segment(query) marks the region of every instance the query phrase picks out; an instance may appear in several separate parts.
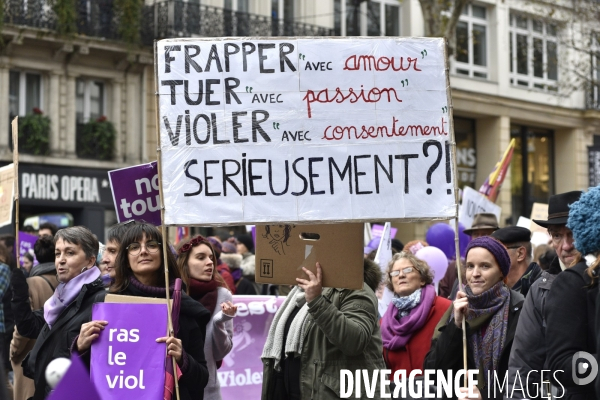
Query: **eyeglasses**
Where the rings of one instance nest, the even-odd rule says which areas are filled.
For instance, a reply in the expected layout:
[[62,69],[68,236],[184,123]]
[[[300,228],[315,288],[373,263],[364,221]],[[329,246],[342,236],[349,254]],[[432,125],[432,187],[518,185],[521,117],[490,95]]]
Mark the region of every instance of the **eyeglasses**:
[[[145,247],[148,253],[153,254],[158,252],[161,244],[155,240],[150,240],[145,243]],[[129,255],[136,256],[140,254],[142,246],[139,242],[134,242],[125,248],[128,250]]]
[[392,277],[395,277],[400,275],[400,271],[401,272],[405,275],[407,275],[413,271],[414,267],[407,267],[401,270],[397,270],[391,271],[389,275]]

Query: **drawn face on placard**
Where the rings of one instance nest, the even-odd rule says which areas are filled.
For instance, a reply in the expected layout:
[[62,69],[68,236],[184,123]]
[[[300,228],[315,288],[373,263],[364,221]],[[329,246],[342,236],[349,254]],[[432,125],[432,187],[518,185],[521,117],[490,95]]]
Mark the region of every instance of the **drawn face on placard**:
[[215,262],[213,253],[207,244],[201,244],[191,249],[187,264],[188,264],[189,272],[191,278],[202,281],[209,281],[212,279],[214,271],[214,262]]
[[291,234],[292,226],[288,225],[279,224],[277,225],[269,225],[265,226],[265,234],[262,236],[270,241],[269,242],[275,252],[281,255],[285,255],[285,247],[290,245],[287,242]]

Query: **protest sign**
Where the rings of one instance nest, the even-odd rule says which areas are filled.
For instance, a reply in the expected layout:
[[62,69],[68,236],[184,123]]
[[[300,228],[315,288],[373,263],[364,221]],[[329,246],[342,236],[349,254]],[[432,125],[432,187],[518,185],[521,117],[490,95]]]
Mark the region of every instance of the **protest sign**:
[[167,308],[161,304],[136,304],[98,303],[93,305],[92,320],[105,320],[110,322],[92,345],[90,374],[91,379],[102,399],[121,399],[142,398],[155,399],[162,398],[164,390],[166,352],[165,343],[157,343],[156,338],[164,337],[167,330]]
[[501,207],[487,199],[484,195],[469,187],[464,187],[462,202],[459,212],[459,222],[467,228],[471,227],[475,215],[481,213],[491,213],[495,214],[499,222],[500,219],[501,211]]
[[157,226],[161,225],[159,188],[157,164],[155,161],[150,163],[138,165],[108,172],[115,207],[117,214],[118,221],[123,222],[129,220],[144,220]]
[[71,357],[71,364],[62,378],[54,390],[50,394],[47,400],[68,400],[75,399],[98,400],[103,400],[103,398],[99,395],[92,382],[90,382],[88,370],[81,360],[78,354],[74,353]]
[[161,167],[166,225],[252,224],[273,222],[312,222],[431,219],[455,217],[454,177],[450,110],[444,40],[437,38],[369,38],[241,39],[196,38],[160,40],[156,45]]
[[547,228],[541,226],[532,221],[535,220],[546,220],[548,217],[548,204],[534,202],[532,206],[532,211],[530,217],[531,222],[529,228],[533,232],[538,232],[547,233]]
[[[385,225],[373,224],[371,229],[372,231],[372,237],[378,237],[382,238],[384,235]],[[397,232],[397,228],[391,227],[391,224],[390,226],[390,233],[389,231],[390,240],[394,238],[395,238]]]
[[12,223],[13,201],[14,197],[14,164],[10,164],[1,168],[0,169],[0,227],[7,225]]
[[233,295],[233,302],[238,308],[236,316],[233,320],[234,327],[233,346],[232,351],[224,358],[222,366],[218,370],[217,374],[221,387],[222,400],[257,399],[261,398],[263,365],[261,359],[262,350],[266,341],[267,335],[275,314],[285,299],[285,297],[266,296],[251,296]]
[[36,242],[38,238],[36,235],[32,235],[25,232],[19,231],[19,260],[22,260],[22,258],[27,252],[31,253],[34,257],[34,265],[37,265],[37,260],[35,259],[35,255],[33,250]]

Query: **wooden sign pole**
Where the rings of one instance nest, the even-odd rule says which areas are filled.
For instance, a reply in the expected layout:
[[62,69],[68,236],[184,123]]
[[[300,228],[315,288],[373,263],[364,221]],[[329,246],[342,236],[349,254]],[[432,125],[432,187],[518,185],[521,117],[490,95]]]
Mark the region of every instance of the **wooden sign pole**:
[[19,158],[18,155],[18,116],[13,119],[12,124],[13,159],[14,169],[14,190],[15,212],[15,253],[17,268],[20,268],[20,253],[19,230],[19,186],[18,163]]
[[[456,209],[454,221],[455,223],[455,251],[456,255],[455,260],[456,269],[458,276],[459,290],[463,289],[459,236],[460,236],[459,223],[459,194],[457,168],[456,157],[456,142],[454,130],[452,100],[449,73],[449,64],[447,52],[448,45],[447,38],[444,48],[444,54],[446,74],[446,81],[448,97],[447,96],[448,106],[448,115],[450,131],[452,158],[452,168],[454,172],[454,193]],[[468,387],[468,381],[466,372],[468,368],[467,363],[467,348],[466,325],[465,319],[463,317],[462,324],[463,352],[463,361],[465,373],[464,380],[464,387]]]
[[[168,327],[170,336],[174,336],[174,331],[171,308],[170,295],[168,263],[167,252],[170,251],[168,244],[168,229],[165,223],[165,219],[164,215],[165,211],[164,200],[164,194],[162,180],[162,166],[161,147],[160,126],[159,111],[160,107],[159,102],[158,73],[158,62],[156,58],[156,41],[155,43],[155,82],[156,104],[156,116],[157,152],[158,182],[159,180],[159,193],[161,208],[161,230],[163,238],[162,243],[164,270],[165,277],[166,295],[168,314]],[[180,400],[177,372],[177,366],[175,357],[172,357],[174,376],[176,399]]]

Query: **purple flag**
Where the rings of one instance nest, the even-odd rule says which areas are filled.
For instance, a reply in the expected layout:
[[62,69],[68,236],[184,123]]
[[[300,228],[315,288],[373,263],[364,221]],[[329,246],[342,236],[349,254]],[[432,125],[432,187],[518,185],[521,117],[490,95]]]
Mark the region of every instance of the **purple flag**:
[[166,348],[164,343],[156,343],[155,339],[165,336],[167,331],[167,310],[163,304],[99,303],[93,306],[92,320],[105,320],[109,323],[92,346],[91,361],[91,379],[103,400],[144,398],[151,399],[161,399],[164,391]]
[[119,222],[123,222],[129,220],[144,220],[157,226],[161,225],[159,188],[157,162],[150,163],[109,171],[108,173],[110,182],[117,216]]
[[65,374],[47,400],[68,400],[75,399],[98,400],[102,400],[91,381],[86,367],[77,355],[73,355],[71,358],[71,365]]
[[277,311],[286,297],[264,296],[253,296],[233,295],[233,302],[238,308],[237,315],[233,320],[234,327],[233,346],[232,350],[225,358],[221,367],[217,373],[221,388],[222,400],[261,399],[263,365],[261,356],[270,326]]

